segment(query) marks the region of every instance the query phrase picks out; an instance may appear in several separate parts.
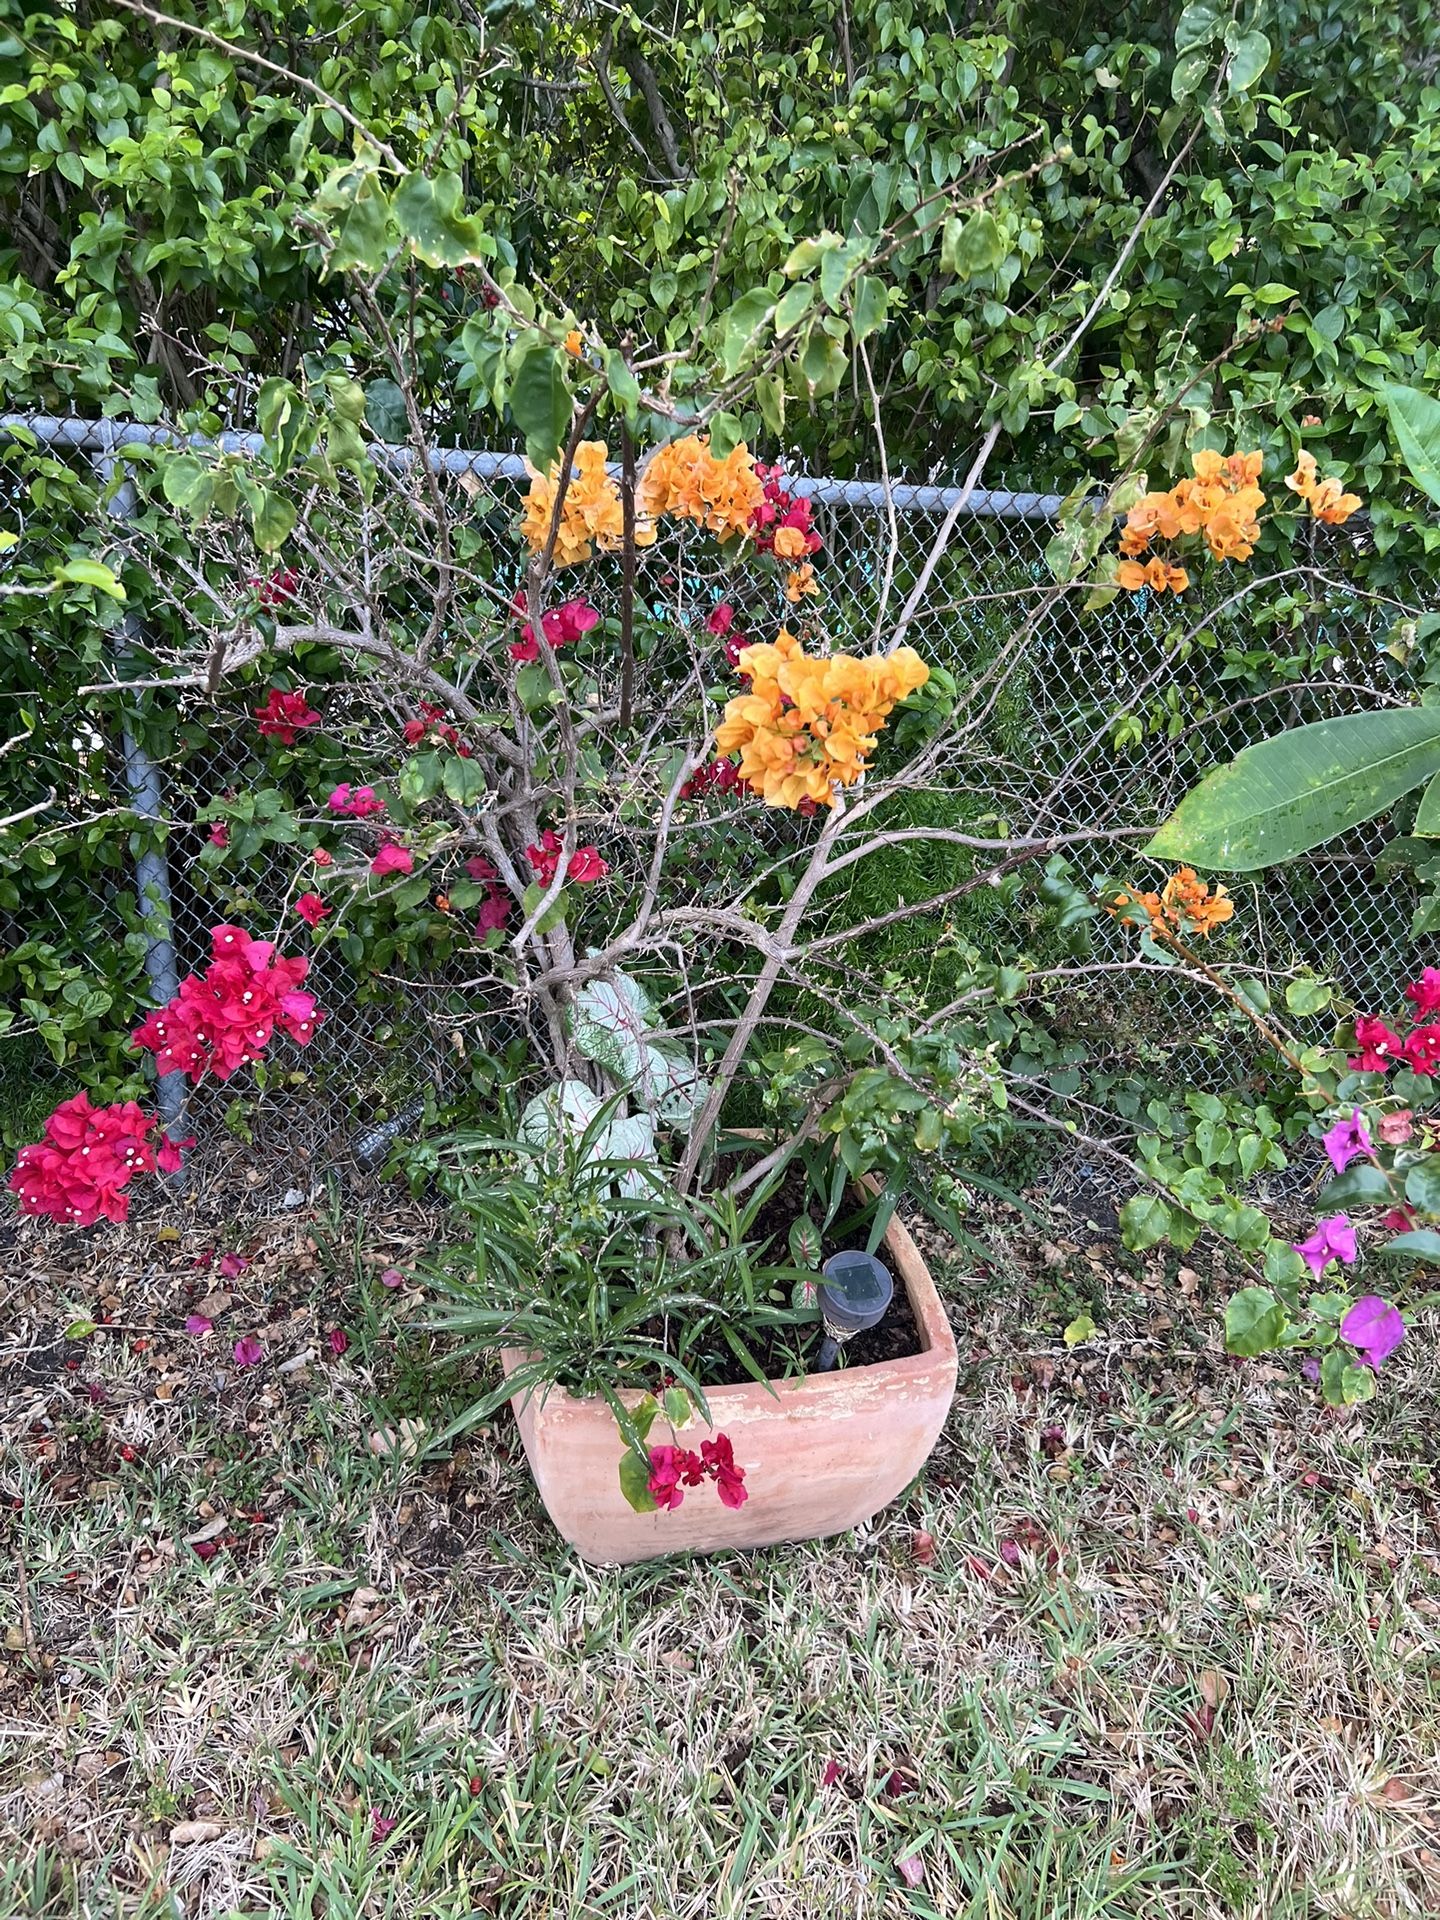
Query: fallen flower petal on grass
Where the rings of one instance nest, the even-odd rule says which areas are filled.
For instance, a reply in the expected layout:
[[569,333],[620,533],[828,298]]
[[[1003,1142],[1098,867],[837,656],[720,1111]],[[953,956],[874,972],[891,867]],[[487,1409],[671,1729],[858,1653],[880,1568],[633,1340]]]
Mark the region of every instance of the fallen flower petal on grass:
[[404,1276],[399,1270],[392,1267],[384,1269],[379,1276],[380,1284],[391,1290],[396,1290],[404,1285]]
[[331,1329],[327,1337],[332,1353],[337,1357],[341,1356],[347,1351],[349,1344],[348,1336],[343,1329],[337,1327]]
[[246,1367],[257,1364],[264,1358],[264,1349],[262,1343],[255,1336],[245,1336],[234,1343],[233,1356],[237,1366]]
[[917,1854],[897,1859],[896,1868],[901,1878],[909,1888],[918,1888],[923,1883],[924,1877],[923,1863]]
[[197,1338],[202,1338],[210,1333],[213,1329],[213,1322],[203,1314],[195,1313],[188,1316],[185,1321],[184,1326],[186,1333]]

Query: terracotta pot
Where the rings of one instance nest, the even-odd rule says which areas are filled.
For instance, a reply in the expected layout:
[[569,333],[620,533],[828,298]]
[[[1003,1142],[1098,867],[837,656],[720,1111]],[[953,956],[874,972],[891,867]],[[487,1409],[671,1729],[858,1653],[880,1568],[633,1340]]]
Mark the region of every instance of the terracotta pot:
[[[610,1408],[600,1398],[578,1398],[560,1387],[511,1400],[538,1491],[555,1528],[588,1562],[620,1565],[682,1552],[771,1545],[840,1533],[872,1517],[912,1482],[933,1449],[952,1403],[957,1371],[956,1345],[928,1267],[904,1226],[896,1219],[884,1239],[890,1264],[908,1293],[923,1350],[911,1356],[773,1383],[773,1393],[754,1383],[717,1386],[706,1393],[715,1428],[729,1435],[750,1496],[738,1510],[723,1507],[712,1482],[687,1490],[679,1510],[636,1514],[619,1490],[618,1472],[623,1446]],[[710,1430],[693,1424],[679,1436],[681,1444],[696,1447]],[[510,1348],[500,1355],[507,1375],[527,1356]],[[626,1403],[635,1405],[644,1395],[627,1391]],[[651,1439],[667,1437],[659,1420]]]

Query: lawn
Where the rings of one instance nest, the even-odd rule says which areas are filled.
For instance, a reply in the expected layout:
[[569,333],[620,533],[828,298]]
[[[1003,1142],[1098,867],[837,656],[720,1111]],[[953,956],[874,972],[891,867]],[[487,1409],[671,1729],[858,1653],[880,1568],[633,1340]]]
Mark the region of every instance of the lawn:
[[[349,1202],[238,1228],[192,1208],[86,1238],[23,1227],[11,1247],[0,1364],[5,1522],[0,1723],[0,1914],[435,1916],[973,1916],[977,1919],[1422,1914],[1440,1911],[1440,1556],[1434,1474],[1437,1377],[1410,1341],[1371,1407],[1337,1415],[1291,1372],[1223,1355],[1208,1276],[995,1222],[987,1262],[930,1245],[962,1346],[956,1410],[924,1480],[866,1531],[811,1545],[607,1573],[576,1561],[539,1510],[508,1415],[444,1458],[425,1442],[463,1401],[463,1384],[434,1369],[421,1290],[380,1284],[434,1229],[404,1204],[364,1219]],[[232,1341],[260,1321],[265,1359],[237,1370]],[[1084,1308],[1101,1332],[1069,1350],[1060,1331]],[[215,1330],[199,1340],[182,1327],[202,1307]],[[66,1340],[66,1326],[105,1315],[98,1332]]]

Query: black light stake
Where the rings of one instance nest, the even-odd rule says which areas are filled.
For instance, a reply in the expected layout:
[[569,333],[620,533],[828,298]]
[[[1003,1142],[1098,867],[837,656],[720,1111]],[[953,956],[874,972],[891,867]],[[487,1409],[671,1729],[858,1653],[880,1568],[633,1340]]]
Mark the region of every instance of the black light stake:
[[817,1295],[825,1332],[817,1360],[817,1372],[833,1368],[841,1346],[857,1334],[878,1324],[893,1299],[893,1279],[887,1268],[871,1254],[857,1251],[844,1251],[831,1256],[823,1266]]

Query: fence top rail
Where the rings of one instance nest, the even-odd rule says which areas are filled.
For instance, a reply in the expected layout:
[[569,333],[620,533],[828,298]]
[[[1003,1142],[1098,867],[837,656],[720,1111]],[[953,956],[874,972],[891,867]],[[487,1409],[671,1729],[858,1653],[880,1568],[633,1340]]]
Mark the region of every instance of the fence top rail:
[[[186,446],[194,450],[258,455],[265,448],[262,436],[255,432],[226,431],[214,436],[187,434],[169,425],[8,412],[0,415],[0,433],[12,436],[30,434],[43,445],[108,457],[127,446]],[[933,515],[947,514],[962,499],[961,487],[863,479],[843,480],[796,473],[786,481],[790,491],[823,505]],[[1047,522],[1057,518],[1063,496],[1026,491],[976,488],[965,503],[961,512],[973,518]],[[454,448],[432,448],[426,461],[435,471],[471,474],[482,480],[524,480],[529,470],[518,453]],[[374,450],[398,472],[415,464],[413,448],[381,442]]]

